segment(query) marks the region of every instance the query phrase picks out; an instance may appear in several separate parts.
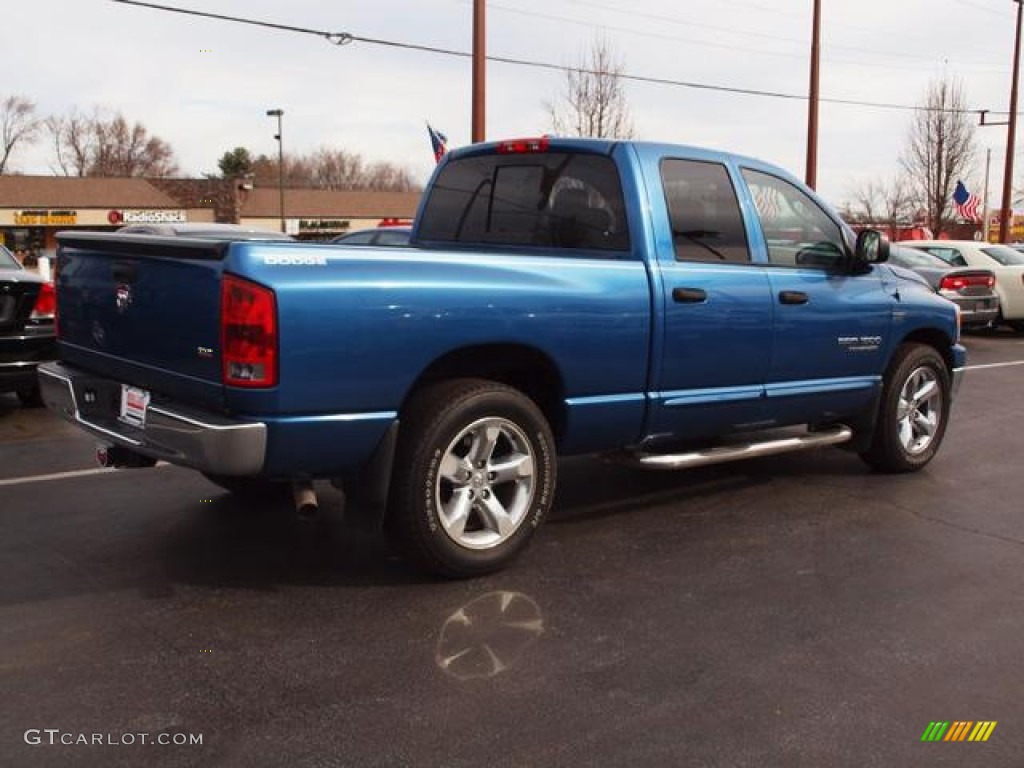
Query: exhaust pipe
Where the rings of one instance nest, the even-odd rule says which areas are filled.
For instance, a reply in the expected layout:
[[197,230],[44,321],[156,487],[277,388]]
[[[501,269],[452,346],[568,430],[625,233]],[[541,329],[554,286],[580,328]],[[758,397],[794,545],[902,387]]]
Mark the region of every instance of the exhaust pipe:
[[156,459],[138,453],[122,446],[103,444],[99,444],[96,450],[96,458],[99,465],[105,468],[149,468],[155,466]]
[[316,517],[318,513],[318,502],[316,492],[311,481],[293,481],[291,485],[294,505],[297,514],[301,519],[310,520]]

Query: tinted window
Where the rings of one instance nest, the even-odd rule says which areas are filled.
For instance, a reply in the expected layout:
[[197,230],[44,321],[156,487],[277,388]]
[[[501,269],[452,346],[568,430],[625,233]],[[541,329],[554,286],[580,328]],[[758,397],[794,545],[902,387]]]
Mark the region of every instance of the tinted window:
[[939,258],[948,264],[956,266],[967,266],[967,262],[957,249],[950,247],[927,246],[921,249]]
[[613,161],[606,156],[556,152],[507,155],[488,155],[449,160],[431,188],[420,225],[419,238],[431,241],[622,251],[629,250],[629,240],[619,176]]
[[397,246],[408,245],[410,238],[410,232],[405,230],[381,230],[374,244],[390,246]]
[[1007,246],[999,245],[994,246],[981,248],[981,251],[996,261],[1001,265],[1024,265],[1024,255],[1016,250]]
[[936,268],[942,268],[950,266],[945,262],[932,254],[910,248],[895,246],[891,246],[889,261],[900,266],[911,268],[915,267]]
[[662,182],[668,206],[676,260],[750,262],[750,254],[742,217],[735,192],[725,167],[717,163],[672,159],[665,159],[661,166]]
[[373,231],[366,231],[343,236],[332,241],[349,245],[369,245],[375,234]]
[[745,168],[742,173],[748,185],[756,207],[765,239],[769,261],[775,265],[832,268],[845,263],[846,251],[841,227],[810,197],[797,187],[782,178]]

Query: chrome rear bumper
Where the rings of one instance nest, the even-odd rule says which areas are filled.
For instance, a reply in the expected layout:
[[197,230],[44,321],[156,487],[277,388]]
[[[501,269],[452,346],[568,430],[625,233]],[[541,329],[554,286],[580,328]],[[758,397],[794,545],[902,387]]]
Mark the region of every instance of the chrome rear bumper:
[[111,402],[110,392],[120,392],[120,383],[89,374],[59,363],[45,363],[38,368],[41,395],[47,407],[101,440],[130,449],[144,455],[214,474],[235,475],[256,475],[262,470],[266,451],[266,425],[261,422],[245,422],[175,404],[152,404],[148,407],[144,426],[140,428],[121,421]]

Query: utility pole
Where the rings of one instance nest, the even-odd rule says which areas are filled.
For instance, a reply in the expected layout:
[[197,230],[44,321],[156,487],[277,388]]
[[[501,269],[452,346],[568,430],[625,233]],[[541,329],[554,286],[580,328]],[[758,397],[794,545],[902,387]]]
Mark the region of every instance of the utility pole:
[[1008,124],[1008,133],[1005,164],[1004,179],[1000,217],[999,242],[1004,244],[1008,242],[1010,220],[1012,216],[1012,188],[1018,94],[1018,86],[1021,40],[1022,9],[1024,11],[1024,0],[1012,0],[1018,5],[1010,102]]
[[820,54],[820,20],[821,0],[814,0],[809,95],[808,124],[807,135],[807,157],[805,183],[814,190],[816,186],[817,147],[818,137],[819,74]]
[[987,148],[986,153],[985,180],[984,187],[983,213],[984,217],[983,232],[983,242],[989,243],[990,216],[989,215],[989,182],[991,158],[991,148]]
[[485,0],[474,0],[473,11],[473,43],[472,66],[472,111],[471,142],[476,143],[485,141],[485,112],[486,90],[485,78],[486,70]]

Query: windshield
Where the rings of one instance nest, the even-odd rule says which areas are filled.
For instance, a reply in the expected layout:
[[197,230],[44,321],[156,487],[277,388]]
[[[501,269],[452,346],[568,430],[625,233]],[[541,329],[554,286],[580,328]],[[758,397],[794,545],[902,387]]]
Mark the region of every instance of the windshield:
[[1021,253],[1007,246],[999,245],[983,248],[982,252],[989,256],[1001,265],[1024,265],[1024,253]]
[[6,247],[0,245],[0,269],[21,269],[20,265],[14,257]]

